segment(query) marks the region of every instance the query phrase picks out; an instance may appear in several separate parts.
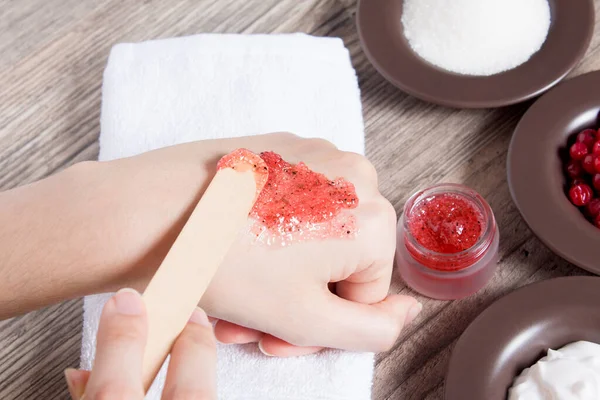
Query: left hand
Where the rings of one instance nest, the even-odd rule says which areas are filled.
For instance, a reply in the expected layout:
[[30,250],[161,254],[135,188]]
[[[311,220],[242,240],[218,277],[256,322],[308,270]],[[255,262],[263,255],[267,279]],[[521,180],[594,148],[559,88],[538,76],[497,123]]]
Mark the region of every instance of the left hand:
[[126,159],[121,159],[92,166],[86,180],[93,182],[93,199],[110,199],[110,213],[104,214],[94,229],[112,233],[109,241],[95,241],[97,254],[107,254],[115,246],[123,247],[120,263],[113,256],[113,265],[121,265],[118,285],[143,289],[185,221],[214,173],[214,165],[222,155],[241,147],[257,153],[271,149],[293,165],[303,160],[309,168],[330,178],[343,177],[354,184],[360,202],[356,208],[347,212],[356,218],[360,231],[354,239],[344,240],[333,238],[303,242],[283,247],[255,246],[248,235],[240,234],[212,280],[200,303],[209,315],[220,319],[215,328],[216,337],[223,343],[257,342],[265,354],[292,356],[318,351],[322,346],[358,351],[386,351],[393,346],[404,325],[410,323],[422,307],[413,297],[388,295],[392,271],[395,243],[396,216],[393,207],[378,191],[376,170],[363,156],[341,151],[325,140],[305,139],[286,133],[240,138],[203,141],[165,148]]
[[[99,326],[95,359],[92,371],[68,369],[65,374],[71,395],[74,400],[97,400],[112,399],[143,400],[145,395],[142,383],[142,363],[147,334],[147,317],[144,302],[139,293],[129,288],[120,291],[108,301],[104,307]],[[204,311],[197,308],[185,328],[174,343],[162,397],[163,400],[172,400],[186,398],[216,399],[216,347],[211,325]]]
[[[309,168],[330,178],[343,177],[354,184],[360,203],[348,213],[355,217],[360,231],[353,240],[327,239],[302,242],[283,247],[253,246],[248,235],[240,235],[215,275],[200,304],[209,315],[220,319],[214,332],[223,343],[258,342],[262,351],[271,355],[297,355],[318,351],[321,346],[358,351],[387,351],[393,346],[403,327],[412,322],[422,306],[410,296],[389,294],[395,243],[396,216],[393,207],[378,191],[376,170],[364,157],[339,150],[324,140],[301,138],[291,134],[280,133],[242,138],[208,140],[169,147],[128,158],[98,163],[80,163],[46,179],[0,194],[0,251],[4,256],[0,265],[0,318],[5,318],[66,299],[128,287],[143,290],[162,261],[215,173],[215,165],[220,157],[237,148],[246,148],[255,152],[271,149],[292,163],[305,162]],[[37,275],[41,265],[45,278],[32,284],[30,277]]]

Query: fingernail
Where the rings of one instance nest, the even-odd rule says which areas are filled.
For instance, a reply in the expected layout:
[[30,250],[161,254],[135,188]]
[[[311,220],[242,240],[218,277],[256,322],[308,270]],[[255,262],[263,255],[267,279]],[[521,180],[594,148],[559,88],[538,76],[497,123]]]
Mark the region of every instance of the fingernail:
[[79,375],[77,370],[72,368],[67,368],[64,372],[65,377],[71,397],[75,400],[80,399],[84,392],[85,388],[81,380],[77,379]]
[[414,321],[421,311],[423,307],[421,303],[418,302],[412,306],[411,307],[408,312],[406,318],[405,324],[409,324]]
[[196,307],[189,320],[189,322],[197,324],[203,326],[208,327],[212,327],[212,325],[209,320],[207,314],[201,308],[197,307]]
[[140,315],[144,312],[144,306],[143,301],[140,294],[133,289],[125,288],[120,290],[116,293],[114,297],[116,306],[116,310],[119,314],[135,316]]
[[273,357],[274,355],[269,353],[264,350],[262,343],[262,341],[259,341],[258,343],[258,347],[261,352],[265,355],[269,357]]

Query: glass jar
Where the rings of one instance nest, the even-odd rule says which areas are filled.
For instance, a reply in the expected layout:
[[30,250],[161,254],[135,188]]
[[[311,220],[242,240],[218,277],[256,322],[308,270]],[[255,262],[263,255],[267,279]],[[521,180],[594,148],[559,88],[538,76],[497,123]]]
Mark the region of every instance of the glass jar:
[[[403,213],[397,225],[397,240],[396,259],[399,272],[406,284],[421,294],[435,299],[448,300],[463,298],[476,292],[484,286],[494,274],[498,262],[499,232],[491,207],[479,194],[466,186],[455,184],[440,184],[415,194],[406,202]],[[413,221],[420,217],[421,229],[432,229],[434,234],[440,230],[422,218],[429,218],[430,214],[421,211],[424,204],[429,204],[437,198],[440,203],[444,199],[454,199],[449,215],[462,205],[473,215],[477,215],[476,225],[480,226],[478,237],[474,237],[475,242],[468,248],[455,252],[441,252],[425,247],[411,231],[411,225],[415,230]],[[452,216],[448,216],[443,223],[453,228],[453,233],[467,232],[469,227],[463,227],[457,220],[455,229]]]

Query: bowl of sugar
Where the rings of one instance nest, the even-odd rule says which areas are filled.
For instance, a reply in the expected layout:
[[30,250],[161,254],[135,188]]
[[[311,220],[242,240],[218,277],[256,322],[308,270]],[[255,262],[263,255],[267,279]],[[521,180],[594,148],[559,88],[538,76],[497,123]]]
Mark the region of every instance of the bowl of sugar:
[[594,0],[359,0],[357,12],[357,26],[362,47],[369,60],[383,77],[405,92],[423,100],[442,105],[460,108],[479,108],[498,107],[521,102],[539,95],[554,86],[574,68],[584,55],[593,34],[595,15]]

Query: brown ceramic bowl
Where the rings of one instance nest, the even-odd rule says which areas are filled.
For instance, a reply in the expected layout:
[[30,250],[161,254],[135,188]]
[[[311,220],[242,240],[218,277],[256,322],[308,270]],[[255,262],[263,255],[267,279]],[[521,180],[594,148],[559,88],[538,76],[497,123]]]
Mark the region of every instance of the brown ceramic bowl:
[[541,98],[528,110],[519,123],[513,135],[508,154],[507,167],[509,188],[514,201],[526,222],[535,234],[553,251],[570,262],[595,274],[600,274],[600,230],[592,225],[575,206],[571,204],[566,194],[566,181],[561,153],[565,152],[568,138],[573,134],[585,128],[598,128],[600,108],[600,70],[565,81]]
[[453,107],[470,108],[498,107],[515,103],[537,96],[556,84],[574,67],[583,56],[591,40],[595,20],[593,0],[549,0],[551,12],[551,26],[546,40],[541,49],[523,64],[511,70],[491,76],[477,76],[461,75],[441,69],[429,63],[414,53],[404,35],[401,21],[403,0],[360,0],[358,4],[357,17],[357,25],[362,47],[370,61],[383,77],[402,90],[416,97],[430,102]]
[[466,330],[455,345],[450,361],[445,383],[445,400],[506,400],[508,391],[517,375],[545,355],[548,348],[556,349],[574,341],[583,340],[600,343],[600,277],[568,277],[548,280],[521,288],[498,300],[478,316]]

